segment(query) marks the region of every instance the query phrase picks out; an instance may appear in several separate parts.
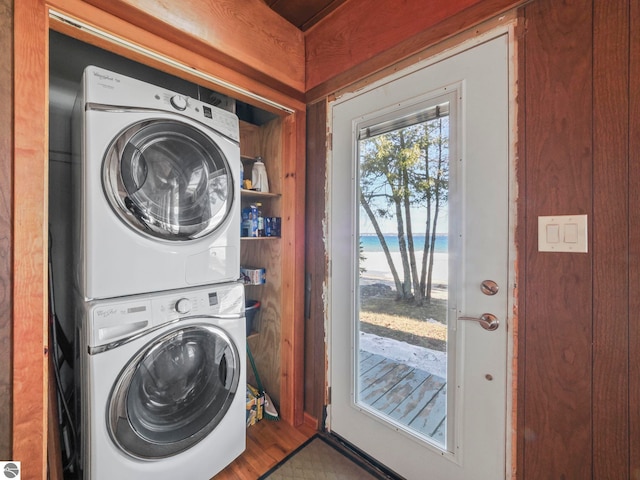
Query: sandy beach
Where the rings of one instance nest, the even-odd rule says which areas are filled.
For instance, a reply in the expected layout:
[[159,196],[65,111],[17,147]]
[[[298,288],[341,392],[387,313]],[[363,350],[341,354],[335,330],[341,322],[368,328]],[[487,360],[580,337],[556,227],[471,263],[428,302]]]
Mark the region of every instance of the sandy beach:
[[[384,283],[394,287],[393,280],[384,252],[368,252],[366,251],[362,254],[365,260],[361,260],[361,266],[365,268],[365,272],[361,276],[361,285],[368,285],[374,283]],[[434,253],[434,262],[433,275],[432,279],[434,284],[442,284],[446,285],[448,282],[448,255],[445,253]],[[391,255],[399,275],[403,275],[400,252],[392,252]],[[416,260],[420,272],[422,258],[422,253],[416,253]]]

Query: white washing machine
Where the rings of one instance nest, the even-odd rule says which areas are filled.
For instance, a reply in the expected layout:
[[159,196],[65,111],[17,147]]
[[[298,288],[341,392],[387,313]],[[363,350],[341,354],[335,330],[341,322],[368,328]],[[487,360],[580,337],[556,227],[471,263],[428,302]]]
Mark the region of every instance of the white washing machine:
[[74,222],[76,288],[85,299],[98,299],[181,288],[235,280],[239,279],[240,231],[240,178],[239,124],[237,115],[174,92],[96,67],[86,67],[73,113],[74,157]]
[[245,450],[246,419],[245,406],[246,401],[244,287],[237,282],[200,287],[166,293],[78,303],[86,318],[78,324],[81,366],[78,379],[81,402],[82,478],[91,480],[134,479],[139,480],[210,479]]

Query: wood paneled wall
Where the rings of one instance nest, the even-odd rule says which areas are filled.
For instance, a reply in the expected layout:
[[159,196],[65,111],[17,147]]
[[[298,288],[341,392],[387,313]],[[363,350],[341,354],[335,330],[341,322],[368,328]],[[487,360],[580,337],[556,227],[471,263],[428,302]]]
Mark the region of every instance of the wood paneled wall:
[[28,2],[22,0],[14,3],[14,98],[13,207],[13,270],[12,274],[13,318],[13,360],[12,383],[13,406],[12,459],[22,462],[21,476],[28,478],[42,478],[46,468],[48,380],[47,229],[47,203],[48,181],[47,175],[48,121],[45,114],[48,99],[47,66],[47,49],[42,47],[48,44],[47,15],[41,4],[32,9]]
[[537,216],[542,215],[589,214],[589,232],[593,226],[592,71],[592,15],[591,0],[566,2],[553,8],[549,0],[538,0],[526,7],[525,62],[524,92],[519,92],[526,120],[524,135],[526,142],[524,161],[525,177],[521,198],[525,203],[525,245],[519,246],[524,258],[524,278],[518,282],[524,299],[520,306],[520,333],[524,335],[524,348],[520,349],[524,362],[520,386],[524,388],[522,411],[524,419],[524,455],[523,478],[591,478],[592,400],[591,386],[593,371],[591,346],[593,341],[592,267],[594,244],[590,242],[588,254],[537,253]]
[[327,361],[326,356],[325,335],[324,294],[328,269],[324,235],[324,224],[326,207],[325,198],[325,180],[327,175],[326,148],[327,105],[324,100],[308,106],[307,112],[307,128],[310,133],[307,143],[307,166],[306,193],[308,200],[306,204],[306,231],[305,260],[306,268],[305,323],[305,379],[304,384],[305,412],[321,424],[324,414],[326,381],[325,377]]
[[[637,76],[630,76],[630,5],[638,2],[626,0],[578,0],[560,3],[549,0],[536,0],[525,8],[526,26],[524,53],[524,160],[525,244],[522,249],[525,256],[521,310],[524,321],[521,370],[522,403],[520,478],[638,478],[637,458],[631,463],[633,435],[629,431],[637,431],[637,412],[630,416],[632,403],[640,378],[629,374],[638,353],[638,342],[630,332],[638,332],[638,317],[630,314],[629,305],[637,302],[629,281],[637,275],[638,259],[630,256],[630,213],[637,208],[631,202],[639,186],[631,187],[633,167],[630,161],[630,124],[630,91],[637,91]],[[588,254],[541,253],[537,251],[537,219],[539,215],[588,214],[590,237]]]
[[600,453],[593,456],[593,478],[632,477],[628,467],[630,458],[629,415],[630,360],[629,330],[630,326],[629,305],[629,235],[629,196],[630,192],[629,173],[629,85],[639,80],[629,76],[629,39],[630,31],[629,0],[594,0],[593,5],[593,131],[592,135],[593,153],[593,287],[593,343],[592,350],[593,372],[593,400],[592,411],[593,437],[592,451]]
[[[12,341],[12,292],[11,283],[12,259],[11,255],[12,243],[12,168],[13,102],[6,102],[0,110],[0,460],[11,460],[11,423]],[[12,100],[13,84],[13,0],[0,0],[0,50],[5,52],[4,61],[0,63],[0,98]]]
[[629,174],[629,263],[630,267],[629,282],[629,329],[628,333],[629,345],[629,426],[630,473],[633,480],[640,478],[640,80],[640,21],[640,1],[634,0],[630,2],[629,11],[630,51],[629,60]]
[[371,0],[347,0],[328,16],[305,33],[306,45],[306,82],[307,100],[312,101],[396,63],[430,46],[523,3],[528,0],[429,0],[406,0],[402,2]]

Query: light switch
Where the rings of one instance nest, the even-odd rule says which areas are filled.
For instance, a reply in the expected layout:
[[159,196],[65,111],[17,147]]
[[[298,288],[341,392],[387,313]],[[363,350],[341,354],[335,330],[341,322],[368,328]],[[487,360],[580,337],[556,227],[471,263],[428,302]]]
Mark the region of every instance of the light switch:
[[546,239],[548,243],[552,243],[555,244],[559,243],[560,239],[560,228],[558,224],[548,224],[546,227]]
[[587,215],[560,215],[556,216],[542,216],[538,217],[538,250],[542,252],[565,252],[586,253],[588,249],[587,224]]
[[564,228],[564,242],[567,243],[576,244],[578,241],[578,225],[575,223],[567,223]]

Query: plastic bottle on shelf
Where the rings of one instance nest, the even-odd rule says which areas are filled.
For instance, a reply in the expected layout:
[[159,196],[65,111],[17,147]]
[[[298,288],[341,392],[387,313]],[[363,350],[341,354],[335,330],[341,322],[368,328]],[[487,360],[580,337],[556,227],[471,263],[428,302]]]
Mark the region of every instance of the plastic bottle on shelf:
[[249,237],[251,229],[251,211],[250,207],[242,208],[241,215],[241,237]]
[[270,237],[273,236],[272,225],[272,217],[264,217],[264,233],[266,237]]
[[250,207],[250,213],[251,225],[249,233],[250,238],[251,237],[255,237],[259,236],[258,233],[258,210],[257,205],[251,204]]
[[257,210],[257,236],[260,237],[264,237],[265,235],[265,224],[263,215],[262,210],[262,206],[261,202],[256,204]]
[[260,192],[269,193],[269,188],[266,170],[265,166],[263,162],[262,157],[258,156],[256,158],[252,168],[252,185],[255,190]]

